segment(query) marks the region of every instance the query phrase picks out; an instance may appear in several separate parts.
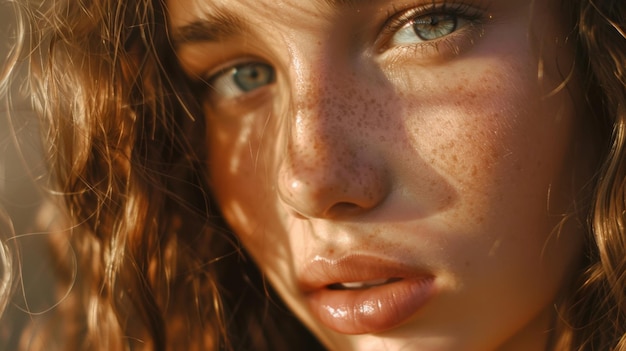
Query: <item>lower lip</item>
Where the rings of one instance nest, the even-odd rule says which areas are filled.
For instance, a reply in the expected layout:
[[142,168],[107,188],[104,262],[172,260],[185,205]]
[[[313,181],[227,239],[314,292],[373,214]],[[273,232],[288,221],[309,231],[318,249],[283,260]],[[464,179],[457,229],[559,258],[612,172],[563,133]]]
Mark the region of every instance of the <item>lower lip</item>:
[[307,296],[309,305],[313,312],[322,323],[334,331],[345,334],[359,334],[380,332],[397,326],[411,317],[428,301],[433,294],[434,279],[430,277],[408,278],[391,283],[361,290],[337,290],[323,289],[312,292]]

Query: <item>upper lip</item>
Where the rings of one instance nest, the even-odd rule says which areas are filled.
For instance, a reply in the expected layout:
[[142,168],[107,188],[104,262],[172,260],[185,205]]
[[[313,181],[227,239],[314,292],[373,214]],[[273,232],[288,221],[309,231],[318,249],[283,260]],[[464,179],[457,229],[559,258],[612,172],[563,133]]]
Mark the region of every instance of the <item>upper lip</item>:
[[431,275],[418,268],[400,261],[381,257],[357,254],[340,257],[335,259],[317,256],[309,262],[299,274],[299,281],[300,289],[305,293],[309,293],[321,289],[325,289],[334,284],[353,282],[362,282],[375,281],[383,279],[392,279],[396,280],[409,278],[428,277]]

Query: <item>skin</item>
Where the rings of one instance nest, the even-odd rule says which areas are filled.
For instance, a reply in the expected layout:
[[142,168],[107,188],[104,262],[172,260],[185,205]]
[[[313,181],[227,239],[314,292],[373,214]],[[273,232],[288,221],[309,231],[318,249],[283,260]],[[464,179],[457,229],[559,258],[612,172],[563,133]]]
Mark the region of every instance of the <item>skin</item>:
[[[430,43],[398,43],[394,32],[384,29],[387,19],[412,8],[428,7],[433,1],[367,1],[354,5],[331,6],[322,1],[224,0],[170,0],[170,25],[175,37],[181,27],[219,12],[225,18],[241,17],[242,31],[225,30],[217,37],[177,41],[177,51],[182,66],[192,79],[208,77],[215,88],[205,91],[211,185],[225,217],[285,301],[330,350],[546,350],[555,317],[554,307],[564,292],[581,256],[584,230],[573,210],[591,171],[591,148],[576,101],[583,101],[577,90],[575,73],[563,84],[572,66],[572,49],[565,44],[566,29],[555,1],[504,0],[464,2],[480,20],[462,20],[454,31]],[[434,295],[404,323],[373,333],[350,335],[326,327],[311,311],[298,281],[313,260],[336,259],[349,254],[407,262],[434,276]],[[220,71],[241,62],[263,62],[274,69],[275,79],[250,91],[234,96],[217,84],[233,77]]]

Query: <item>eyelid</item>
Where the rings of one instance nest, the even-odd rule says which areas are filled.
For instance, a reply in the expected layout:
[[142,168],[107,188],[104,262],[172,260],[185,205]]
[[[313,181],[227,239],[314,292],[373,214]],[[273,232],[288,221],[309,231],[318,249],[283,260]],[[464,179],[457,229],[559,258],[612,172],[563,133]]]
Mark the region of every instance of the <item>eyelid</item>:
[[201,74],[200,77],[203,81],[209,83],[221,75],[231,70],[236,67],[247,64],[257,62],[263,63],[267,63],[267,61],[257,57],[251,56],[242,56],[235,59],[225,60],[221,60],[223,62],[210,69],[205,73]]
[[[448,1],[443,1],[438,4],[434,1],[426,5],[414,7],[410,7],[403,9],[394,9],[393,13],[383,25],[381,32],[382,34],[376,45],[381,53],[389,48],[389,43],[393,35],[403,28],[411,23],[415,18],[432,14],[453,14],[473,24],[482,24],[485,18],[488,18],[487,9],[483,6],[473,5],[466,1],[455,3],[451,3]],[[432,45],[442,38],[424,42]]]

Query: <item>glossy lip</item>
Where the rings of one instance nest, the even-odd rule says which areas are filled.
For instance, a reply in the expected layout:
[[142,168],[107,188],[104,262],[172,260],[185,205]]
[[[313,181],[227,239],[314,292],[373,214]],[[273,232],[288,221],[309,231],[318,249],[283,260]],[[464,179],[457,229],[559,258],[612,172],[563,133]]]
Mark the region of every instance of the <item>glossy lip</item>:
[[[435,292],[434,276],[416,268],[399,262],[364,255],[353,255],[334,260],[317,256],[300,275],[300,286],[314,316],[327,327],[339,333],[348,334],[376,333],[398,326],[415,314],[418,310],[428,302]],[[362,289],[339,290],[328,288],[339,283],[377,281],[381,279],[391,279],[389,283]]]

